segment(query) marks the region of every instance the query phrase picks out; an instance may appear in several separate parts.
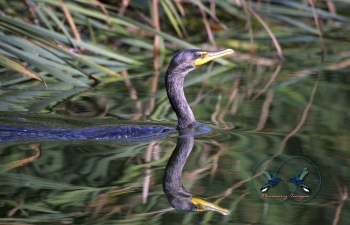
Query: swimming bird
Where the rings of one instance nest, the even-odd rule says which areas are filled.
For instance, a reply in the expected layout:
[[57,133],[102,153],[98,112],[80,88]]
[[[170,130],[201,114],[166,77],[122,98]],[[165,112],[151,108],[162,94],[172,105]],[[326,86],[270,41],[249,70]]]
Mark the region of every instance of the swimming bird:
[[[183,88],[185,78],[189,72],[202,65],[210,61],[233,53],[234,51],[230,49],[210,52],[197,49],[191,49],[182,51],[174,55],[165,74],[165,85],[168,98],[171,105],[178,118],[177,129],[180,133],[176,147],[166,167],[163,182],[163,189],[171,205],[175,208],[182,211],[216,211],[227,216],[231,211],[197,197],[192,196],[182,185],[181,174],[187,158],[193,148],[194,140],[194,134],[193,129],[197,124],[193,113],[186,99]],[[164,130],[169,131],[169,128],[158,126],[146,127],[147,131],[141,127],[127,127],[116,128],[112,126],[106,127],[94,127],[67,129],[68,128],[41,128],[37,126],[34,128],[16,127],[12,127],[8,125],[0,125],[0,140],[8,140],[12,138],[15,140],[22,139],[36,139],[55,140],[90,139],[113,139],[121,137],[134,138],[134,137],[141,138],[145,136],[145,130],[152,138],[155,134],[164,132]]]
[[[11,124],[4,122],[0,125],[0,141],[27,140],[73,140],[86,139],[91,140],[95,139],[102,140],[112,140],[116,139],[127,140],[145,140],[158,138],[175,130],[170,127],[156,125],[148,126],[123,126],[119,127],[115,126],[86,126],[86,121],[84,120],[85,127],[59,127],[52,123],[52,121],[63,120],[68,120],[65,118],[54,118],[45,116],[33,125],[32,121],[35,115],[30,115],[28,120],[25,115],[19,116],[17,121],[12,114],[5,117],[0,116],[1,121],[10,120]],[[198,49],[188,49],[175,54],[168,67],[165,74],[165,85],[168,98],[171,105],[177,116],[178,123],[177,130],[193,127],[197,124],[193,113],[186,99],[183,88],[185,78],[189,72],[202,65],[212,60],[234,53],[233,49],[229,49],[218,51],[206,51]],[[80,121],[76,118],[74,121],[68,124],[75,124]],[[60,125],[62,121],[56,123]]]

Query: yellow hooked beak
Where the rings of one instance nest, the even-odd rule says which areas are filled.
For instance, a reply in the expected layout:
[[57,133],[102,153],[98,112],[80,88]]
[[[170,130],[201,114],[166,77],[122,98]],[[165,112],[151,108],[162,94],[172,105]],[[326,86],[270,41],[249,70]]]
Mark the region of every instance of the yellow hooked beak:
[[197,67],[206,63],[217,58],[219,58],[233,53],[235,52],[231,49],[227,49],[225,50],[212,52],[208,52],[202,51],[204,52],[198,52],[202,54],[202,56],[196,60],[195,61],[194,63],[196,67]]
[[201,212],[199,211],[215,211],[220,213],[224,215],[228,215],[230,212],[230,210],[228,209],[223,208],[213,203],[208,202],[202,199],[196,197],[192,197],[192,202],[199,208],[195,211]]

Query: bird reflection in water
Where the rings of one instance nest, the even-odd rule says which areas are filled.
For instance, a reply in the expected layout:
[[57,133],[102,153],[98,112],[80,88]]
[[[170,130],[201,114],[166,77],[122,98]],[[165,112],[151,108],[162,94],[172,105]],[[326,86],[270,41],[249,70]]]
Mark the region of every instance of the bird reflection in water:
[[219,212],[224,215],[228,215],[230,212],[230,210],[221,207],[216,204],[209,202],[197,197],[194,197],[191,193],[187,192],[182,183],[182,172],[187,159],[194,145],[193,129],[187,129],[185,130],[181,130],[177,142],[176,146],[166,166],[163,179],[163,190],[166,195],[171,206],[178,210],[188,212],[213,211]]

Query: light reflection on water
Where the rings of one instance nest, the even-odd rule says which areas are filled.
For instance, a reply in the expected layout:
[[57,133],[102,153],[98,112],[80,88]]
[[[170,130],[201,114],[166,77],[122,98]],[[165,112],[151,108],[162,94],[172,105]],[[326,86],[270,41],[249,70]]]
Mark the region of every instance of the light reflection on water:
[[[214,212],[196,213],[188,213],[172,210],[162,190],[162,180],[165,166],[176,144],[176,134],[164,139],[125,143],[114,141],[59,141],[13,142],[1,144],[0,189],[1,200],[0,221],[24,221],[35,224],[59,223],[92,224],[124,223],[135,224],[147,223],[162,224],[223,223],[296,224],[302,223],[313,224],[329,224],[335,221],[339,224],[348,224],[350,219],[349,191],[349,140],[348,89],[340,82],[328,82],[322,75],[316,87],[316,79],[311,77],[295,85],[274,89],[255,101],[246,100],[242,93],[240,103],[231,102],[228,109],[225,104],[230,101],[225,91],[204,96],[200,103],[196,103],[196,95],[200,87],[194,87],[186,92],[197,118],[214,127],[213,132],[195,137],[195,145],[187,161],[182,176],[185,188],[191,193],[212,202],[218,200],[219,205],[231,210],[231,214],[224,216]],[[322,183],[316,195],[308,203],[297,204],[286,202],[278,204],[269,204],[261,200],[254,191],[250,182],[253,169],[264,159],[272,156],[287,158],[298,156],[311,160],[317,167],[322,177]],[[85,116],[100,117],[112,117],[128,119],[127,124],[134,124],[130,119],[142,120],[146,116],[137,114],[137,101],[124,100],[120,103],[123,95],[115,95],[115,85],[107,86],[57,104],[49,110],[61,115],[83,112]],[[159,100],[154,114],[149,116],[152,120],[167,121],[174,117],[168,104]],[[311,195],[319,181],[312,168],[308,165],[310,172],[304,180],[310,185]],[[253,185],[259,194],[260,189],[268,180],[261,174],[252,180]],[[278,187],[282,191],[291,188],[289,183],[281,182]],[[301,171],[305,163],[294,162],[297,171]],[[140,97],[142,104],[146,104],[150,98],[145,95]],[[286,173],[281,175],[284,180],[288,180],[293,174]],[[277,195],[275,189],[271,187],[267,193],[271,195]],[[278,164],[272,162],[264,166],[275,168]],[[225,115],[220,116],[220,112],[227,110]],[[104,124],[108,124],[108,119],[102,119]],[[262,166],[257,169],[257,173],[263,170]],[[269,103],[268,112],[264,106]],[[219,102],[219,110],[214,109]],[[156,99],[161,99],[163,95],[159,95]],[[118,107],[125,102],[126,106]],[[74,107],[70,111],[66,107]],[[303,194],[298,188],[298,194]],[[37,148],[41,149],[40,156]]]
[[[39,222],[41,217],[46,217],[53,221],[61,221],[70,218],[74,221],[104,223],[110,221],[131,221],[135,216],[142,221],[151,220],[155,217],[162,222],[184,220],[190,215],[177,211],[168,211],[170,207],[162,191],[162,179],[165,165],[175,145],[175,139],[129,145],[119,145],[112,142],[86,142],[82,141],[62,142],[40,142],[42,154],[38,160],[27,164],[25,161],[36,155],[28,144],[12,144],[2,148],[2,165],[16,162],[24,165],[9,170],[1,174],[1,182],[4,205],[1,212],[3,218],[18,204],[22,202],[22,209],[30,215],[34,222]],[[324,179],[321,188],[315,197],[307,203],[297,204],[285,202],[278,204],[265,204],[254,192],[249,181],[254,167],[263,159],[271,155],[274,149],[263,151],[254,145],[236,145],[245,140],[249,143],[278,138],[274,135],[261,135],[242,133],[238,135],[226,134],[222,143],[220,136],[214,142],[203,135],[197,138],[194,149],[188,159],[183,174],[184,187],[191,193],[211,201],[220,200],[220,205],[233,211],[226,217],[215,213],[195,213],[189,217],[194,221],[200,221],[209,216],[211,222],[218,221],[254,223],[273,221],[276,215],[284,215],[288,209],[288,216],[281,216],[278,220],[289,224],[301,217],[307,222],[318,221],[322,224],[328,224],[333,220],[342,198],[346,195],[348,178],[342,168],[341,161],[312,155],[305,151],[303,155],[312,160],[319,169]],[[344,200],[341,217],[345,222],[349,207],[348,202]],[[258,188],[267,180],[260,176],[252,181]],[[24,216],[19,209],[12,217],[16,218]],[[276,191],[270,188],[269,195],[276,195]],[[320,209],[329,212],[321,215],[317,213]],[[310,173],[308,178],[310,186],[313,180]],[[283,157],[292,157],[283,153]],[[282,183],[278,188],[284,187]]]

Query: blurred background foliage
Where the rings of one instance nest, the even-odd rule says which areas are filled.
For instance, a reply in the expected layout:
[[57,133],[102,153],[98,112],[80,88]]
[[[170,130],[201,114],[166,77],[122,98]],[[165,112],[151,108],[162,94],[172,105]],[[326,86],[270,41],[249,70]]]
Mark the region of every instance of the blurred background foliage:
[[[350,208],[348,193],[349,188],[350,106],[349,98],[350,2],[346,0],[270,0],[266,1],[230,0],[112,0],[108,1],[88,0],[0,0],[0,121],[7,124],[39,124],[45,122],[54,126],[75,123],[86,125],[123,123],[134,124],[150,120],[175,125],[175,117],[165,95],[163,74],[174,52],[188,48],[200,48],[208,50],[231,48],[235,50],[235,55],[197,69],[185,80],[186,96],[198,120],[217,128],[212,133],[196,137],[195,146],[184,169],[183,180],[187,190],[201,197],[218,200],[220,204],[233,210],[229,217],[213,213],[186,214],[172,210],[162,192],[161,182],[165,165],[176,143],[176,138],[140,143],[122,143],[111,141],[87,141],[13,142],[0,144],[0,224],[195,224],[240,224],[244,223],[273,224],[349,224]],[[312,160],[320,169],[323,179],[322,188],[313,200],[305,204],[264,204],[252,191],[249,180],[253,167],[266,157],[274,155],[287,157],[301,155]]]
[[[106,82],[120,78],[124,70],[133,71],[134,76],[145,76],[153,74],[152,69],[164,69],[174,52],[186,48],[202,48],[207,49],[232,48],[237,51],[236,60],[260,60],[252,57],[258,51],[260,56],[267,54],[273,57],[264,63],[271,65],[278,58],[282,59],[297,49],[293,49],[283,52],[283,48],[302,43],[306,49],[309,43],[319,42],[319,54],[326,54],[324,46],[330,41],[335,40],[348,43],[350,34],[349,25],[350,21],[347,8],[348,1],[282,1],[277,0],[269,1],[208,1],[191,0],[183,1],[157,0],[151,1],[105,1],[89,0],[63,1],[37,0],[15,1],[1,1],[0,34],[1,65],[5,67],[1,72],[1,86],[24,85],[33,77],[45,80],[51,89],[56,89],[57,82],[62,81],[66,83],[66,89],[71,89],[71,86],[86,87],[95,84],[100,80]],[[345,57],[344,53],[337,55],[337,59]],[[228,60],[218,60],[223,64],[227,64]],[[23,73],[29,75],[23,77]]]

